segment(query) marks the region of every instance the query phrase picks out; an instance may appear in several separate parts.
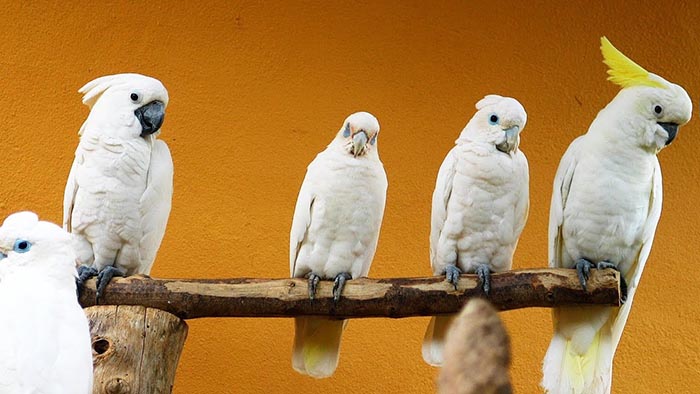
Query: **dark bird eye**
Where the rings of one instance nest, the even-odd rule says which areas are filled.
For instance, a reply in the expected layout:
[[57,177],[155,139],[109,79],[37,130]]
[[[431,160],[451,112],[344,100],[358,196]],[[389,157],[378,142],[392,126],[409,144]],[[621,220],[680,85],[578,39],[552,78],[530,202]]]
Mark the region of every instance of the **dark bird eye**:
[[489,117],[489,122],[491,125],[495,125],[498,124],[499,120],[499,117],[495,114],[491,114]]
[[136,93],[131,93],[130,97],[132,101],[137,102],[139,101],[139,95]]
[[21,239],[17,239],[14,244],[13,249],[15,252],[19,253],[23,253],[28,252],[31,248],[32,244],[28,241]]
[[663,108],[659,105],[655,105],[654,108],[654,112],[658,115],[659,115],[663,112]]

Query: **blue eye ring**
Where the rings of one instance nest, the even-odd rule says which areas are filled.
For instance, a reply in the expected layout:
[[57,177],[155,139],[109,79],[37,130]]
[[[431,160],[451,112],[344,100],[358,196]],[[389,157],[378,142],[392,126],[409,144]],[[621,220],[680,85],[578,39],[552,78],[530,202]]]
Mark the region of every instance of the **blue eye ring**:
[[495,113],[491,113],[488,118],[489,124],[494,125],[498,124],[500,119],[499,118]]
[[17,239],[14,244],[13,246],[13,250],[18,253],[24,253],[28,252],[31,248],[32,244],[28,241],[23,239]]

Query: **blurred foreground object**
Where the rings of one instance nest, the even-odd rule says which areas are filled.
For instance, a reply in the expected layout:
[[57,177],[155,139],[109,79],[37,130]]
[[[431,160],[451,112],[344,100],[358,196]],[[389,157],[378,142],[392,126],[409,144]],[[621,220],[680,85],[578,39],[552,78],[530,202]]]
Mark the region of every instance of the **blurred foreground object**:
[[501,394],[512,393],[508,368],[510,364],[510,342],[506,331],[498,316],[497,311],[484,299],[474,299],[469,301],[452,323],[446,337],[446,346],[444,352],[444,364],[439,376],[438,385],[438,392],[442,394]]

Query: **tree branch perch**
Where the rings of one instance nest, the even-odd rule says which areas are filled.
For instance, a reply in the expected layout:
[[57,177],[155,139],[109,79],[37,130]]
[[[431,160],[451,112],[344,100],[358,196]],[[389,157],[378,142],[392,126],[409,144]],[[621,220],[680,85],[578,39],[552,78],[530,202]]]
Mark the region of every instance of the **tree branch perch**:
[[[225,279],[157,279],[141,276],[112,279],[100,301],[100,305],[140,305],[169,312],[183,319],[210,317],[290,317],[304,315],[322,315],[344,318],[384,317],[397,318],[457,313],[469,298],[484,296],[476,275],[461,275],[457,291],[441,277],[372,279],[364,278],[348,281],[339,302],[332,301],[332,281],[323,281],[319,284],[316,300],[309,301],[307,279],[261,279],[247,278]],[[620,274],[613,270],[592,270],[586,292],[581,287],[574,269],[528,269],[492,274],[489,301],[499,310],[509,310],[530,307],[551,307],[590,304],[620,306]],[[83,307],[95,306],[95,279],[87,282],[80,298]]]

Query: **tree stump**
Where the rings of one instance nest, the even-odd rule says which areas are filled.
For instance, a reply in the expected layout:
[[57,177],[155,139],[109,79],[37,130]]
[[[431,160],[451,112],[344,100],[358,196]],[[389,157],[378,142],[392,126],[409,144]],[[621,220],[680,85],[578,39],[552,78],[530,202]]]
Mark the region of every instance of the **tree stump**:
[[172,314],[156,309],[139,306],[110,305],[89,307],[85,309],[90,325],[93,352],[94,380],[93,394],[171,393],[178,361],[187,335],[188,328],[185,322]]

